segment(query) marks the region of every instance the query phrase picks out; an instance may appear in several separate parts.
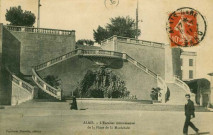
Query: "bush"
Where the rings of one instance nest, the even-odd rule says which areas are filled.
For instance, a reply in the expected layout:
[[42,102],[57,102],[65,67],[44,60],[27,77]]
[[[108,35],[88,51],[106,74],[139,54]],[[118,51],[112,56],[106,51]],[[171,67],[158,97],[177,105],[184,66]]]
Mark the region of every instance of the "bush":
[[152,88],[150,96],[152,100],[158,100],[158,93],[160,92],[160,88],[158,87],[156,88]]
[[81,82],[80,82],[78,86],[74,92],[74,94],[77,98],[79,96],[85,98],[93,97],[94,98],[119,98],[128,97],[130,93],[127,89],[125,85],[125,82],[123,81],[116,75],[110,70],[112,69],[104,68],[100,68],[100,69],[92,71],[90,70],[89,69]]

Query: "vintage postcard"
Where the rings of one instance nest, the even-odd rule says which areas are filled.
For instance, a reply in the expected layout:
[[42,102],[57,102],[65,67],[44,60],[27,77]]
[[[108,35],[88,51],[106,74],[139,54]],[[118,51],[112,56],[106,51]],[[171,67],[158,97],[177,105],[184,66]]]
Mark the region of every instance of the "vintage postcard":
[[213,54],[213,48],[212,44],[213,38],[213,0],[208,0],[0,0],[0,135],[213,135]]

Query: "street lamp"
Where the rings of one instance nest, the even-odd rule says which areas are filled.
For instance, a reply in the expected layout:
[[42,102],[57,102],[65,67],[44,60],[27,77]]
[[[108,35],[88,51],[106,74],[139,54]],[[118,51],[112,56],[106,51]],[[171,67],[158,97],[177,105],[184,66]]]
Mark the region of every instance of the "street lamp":
[[37,28],[40,28],[40,7],[43,5],[40,4],[40,0],[38,0],[38,13],[37,24]]

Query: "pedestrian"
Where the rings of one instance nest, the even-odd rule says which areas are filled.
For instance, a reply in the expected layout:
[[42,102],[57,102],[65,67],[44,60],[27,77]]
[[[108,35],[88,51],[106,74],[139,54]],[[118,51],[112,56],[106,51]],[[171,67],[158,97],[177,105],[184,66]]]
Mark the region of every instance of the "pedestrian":
[[69,104],[71,105],[70,108],[72,111],[73,109],[76,110],[78,110],[77,103],[75,95],[72,99],[72,103]]
[[195,110],[193,101],[190,100],[190,94],[186,94],[185,97],[186,97],[187,103],[185,105],[185,117],[186,117],[183,130],[183,134],[186,135],[188,134],[188,126],[190,126],[198,135],[199,130],[190,120],[193,118],[195,118],[195,114],[194,112]]

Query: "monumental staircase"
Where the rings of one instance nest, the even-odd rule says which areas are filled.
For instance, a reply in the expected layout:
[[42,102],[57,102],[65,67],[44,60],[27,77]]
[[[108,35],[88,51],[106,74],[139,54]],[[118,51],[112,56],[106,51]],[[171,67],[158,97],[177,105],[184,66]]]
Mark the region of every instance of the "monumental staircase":
[[[35,65],[32,69],[32,79],[36,86],[35,86],[24,81],[13,74],[11,72],[12,78],[11,82],[12,81],[31,95],[31,96],[26,99],[25,98],[22,102],[32,99],[34,90],[35,87],[37,87],[44,92],[54,98],[58,100],[62,100],[62,89],[53,87],[47,83],[39,76],[38,71],[45,69],[60,63],[75,56],[88,57],[96,57],[107,58],[120,59],[124,61],[124,62],[128,62],[132,64],[141,70],[141,72],[144,72],[157,80],[157,86],[161,88],[161,96],[158,100],[162,103],[171,104],[183,104],[185,103],[184,96],[186,93],[190,93],[190,91],[187,85],[183,82],[177,78],[174,78],[174,82],[166,83],[164,79],[159,75],[148,68],[144,64],[140,63],[135,59],[128,55],[129,54],[119,52],[103,50],[89,50],[77,49],[70,52],[45,62],[38,65]],[[6,26],[6,28],[10,31],[28,32],[41,33],[53,34],[66,35],[71,33],[68,31],[62,30],[46,29],[34,28],[18,27],[10,26]],[[167,87],[169,87],[170,91],[170,100],[166,103],[165,99],[165,95],[167,91]],[[138,43],[144,43],[149,44],[147,40],[143,42],[142,40]],[[151,41],[149,45],[154,45]],[[158,45],[160,44],[155,44]]]

